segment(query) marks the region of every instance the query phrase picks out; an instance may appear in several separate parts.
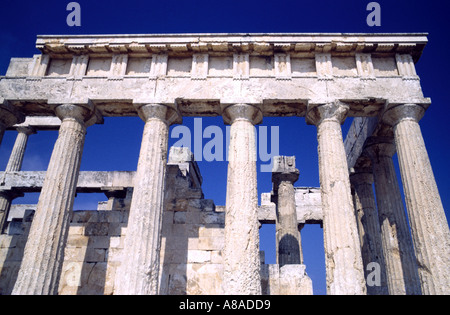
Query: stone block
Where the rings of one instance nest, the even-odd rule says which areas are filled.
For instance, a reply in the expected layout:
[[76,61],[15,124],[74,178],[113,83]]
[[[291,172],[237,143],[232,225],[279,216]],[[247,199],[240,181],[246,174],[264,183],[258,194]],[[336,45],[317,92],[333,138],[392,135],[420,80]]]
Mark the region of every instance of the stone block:
[[225,242],[224,238],[212,237],[199,237],[198,240],[198,249],[201,250],[222,250],[224,246]]
[[185,212],[175,212],[173,216],[173,223],[176,224],[182,224],[186,223],[187,215],[187,213]]
[[110,239],[110,249],[113,248],[123,248],[124,238],[119,236],[112,236]]
[[107,252],[106,251],[106,255],[105,259],[107,260],[108,264],[112,264],[119,263],[119,265],[122,261],[122,257],[123,247],[122,248],[118,247],[113,247],[115,248],[109,248]]
[[68,247],[78,247],[87,246],[90,238],[84,235],[73,234],[69,234],[66,245],[66,249]]
[[87,247],[66,247],[65,251],[64,256],[65,261],[72,262],[84,262],[85,260],[86,255]]
[[108,223],[109,226],[108,229],[107,235],[109,236],[113,236],[118,237],[116,236],[121,236],[122,229],[123,225],[123,223]]
[[107,249],[92,248],[88,248],[86,252],[85,260],[84,261],[89,263],[90,262],[105,262],[106,260],[107,254],[106,256]]
[[13,237],[9,235],[5,234],[0,234],[0,249],[5,248],[15,247],[16,242],[16,238]]
[[89,239],[88,243],[88,247],[93,248],[98,248],[105,249],[109,248],[110,244],[110,237],[108,236],[90,236]]
[[187,255],[187,262],[190,263],[205,263],[210,262],[211,258],[211,253],[210,251],[198,250],[188,250]]
[[105,223],[104,222],[100,223],[87,223],[85,229],[85,235],[88,236],[104,236],[108,235],[109,229],[109,223]]
[[312,282],[305,270],[307,266],[303,265],[285,265],[281,267],[277,264],[271,265],[261,265],[261,277],[262,293],[265,295],[313,295]]
[[221,250],[217,251],[213,250],[212,252],[211,250],[211,263],[214,264],[222,264],[223,262],[222,252]]
[[69,231],[69,235],[84,235],[85,231],[85,229],[83,225],[73,225],[73,223],[70,227]]
[[225,215],[224,213],[210,212],[200,213],[200,223],[203,224],[225,224]]
[[201,237],[207,237],[224,238],[224,229],[222,224],[208,224],[208,226],[200,226],[198,230],[198,236]]

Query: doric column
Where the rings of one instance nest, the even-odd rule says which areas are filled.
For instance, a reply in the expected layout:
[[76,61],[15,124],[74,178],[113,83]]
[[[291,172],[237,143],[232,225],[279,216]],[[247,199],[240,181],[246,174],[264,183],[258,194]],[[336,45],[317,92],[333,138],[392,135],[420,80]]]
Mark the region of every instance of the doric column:
[[255,124],[262,122],[262,114],[260,109],[256,106],[244,104],[237,104],[226,107],[223,114],[225,123],[231,124],[230,133],[229,156],[226,200],[225,227],[224,266],[224,288],[226,294],[241,294],[246,295],[261,294],[259,240],[259,232],[257,214],[258,205],[257,186]]
[[395,146],[392,139],[385,137],[370,137],[366,142],[364,151],[370,158],[372,163],[379,219],[381,230],[383,248],[386,265],[386,272],[388,283],[389,293],[392,295],[415,294],[420,294],[420,287],[414,251],[407,223],[405,212],[392,157],[395,152]]
[[30,127],[18,127],[17,130],[18,134],[12,151],[5,171],[10,172],[20,171],[21,169],[24,156],[29,135],[34,134],[35,130]]
[[[17,128],[18,134],[11,154],[5,172],[11,172],[20,171],[22,164],[27,142],[28,136],[34,132],[33,128],[24,127],[20,127],[22,128]],[[6,220],[8,216],[11,205],[12,200],[18,197],[23,196],[23,193],[18,193],[14,191],[8,190],[10,191],[0,191],[0,232],[4,230]]]
[[320,105],[310,105],[306,117],[308,123],[317,126],[319,169],[322,203],[324,217],[323,222],[326,268],[327,290],[328,294],[366,294],[366,290],[359,238],[354,211],[349,178],[349,174],[342,134],[341,125],[346,117],[349,107],[341,103],[337,102]]
[[167,158],[169,126],[173,123],[181,123],[181,115],[171,107],[160,104],[146,104],[137,107],[139,115],[145,122],[137,170],[135,177],[134,188],[123,252],[123,258],[117,273],[115,295],[153,295],[158,294],[158,279],[160,260],[161,222],[162,218]]
[[59,132],[59,136],[55,144],[46,174],[36,211],[30,230],[17,280],[12,294],[19,295],[45,295],[58,293],[59,280],[64,259],[64,250],[68,234],[71,213],[75,196],[81,159],[87,126],[97,122],[98,117],[92,105],[81,105],[65,104],[57,106],[55,110],[57,115],[62,121]]
[[301,264],[301,247],[296,210],[295,195],[295,190],[293,184],[299,179],[299,172],[295,165],[295,157],[278,156],[273,158],[273,169],[272,173],[273,191],[272,201],[276,204],[276,230],[277,252],[277,263],[281,266],[288,264]]
[[20,113],[7,101],[3,101],[3,103],[0,103],[0,145],[1,145],[4,133],[6,129],[7,128],[16,124],[22,123],[25,119],[25,117]]
[[388,291],[386,279],[386,275],[385,264],[382,245],[380,226],[378,216],[372,184],[373,180],[372,172],[365,169],[356,168],[350,176],[350,181],[354,191],[354,201],[360,239],[363,264],[366,279],[372,270],[366,267],[371,263],[377,263],[380,271],[379,285],[371,286],[367,284],[367,293],[370,295],[387,295]]
[[419,271],[420,280],[423,294],[450,294],[450,232],[442,203],[418,121],[423,117],[425,110],[422,106],[414,104],[403,104],[389,106],[383,116],[383,121],[393,127],[397,152],[408,214]]

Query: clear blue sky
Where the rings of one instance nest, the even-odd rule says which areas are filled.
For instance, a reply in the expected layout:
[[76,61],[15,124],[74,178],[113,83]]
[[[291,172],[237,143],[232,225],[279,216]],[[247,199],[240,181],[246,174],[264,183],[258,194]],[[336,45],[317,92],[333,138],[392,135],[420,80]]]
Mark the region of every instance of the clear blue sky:
[[[411,0],[379,1],[382,12],[381,27],[368,27],[366,21],[368,0],[350,1],[302,1],[298,0],[258,1],[237,0],[227,1],[200,0],[179,1],[112,1],[98,0],[94,1],[80,0],[82,27],[67,27],[66,22],[68,0],[26,1],[2,0],[0,6],[0,75],[5,73],[11,57],[31,57],[39,52],[35,49],[36,34],[79,34],[196,33],[329,32],[429,32],[429,42],[417,67],[425,97],[432,98],[432,105],[421,122],[422,130],[443,202],[449,218],[450,200],[450,182],[448,162],[450,158],[448,113],[449,90],[447,86],[450,60],[447,56],[450,49],[448,15],[450,11],[449,1],[415,1]],[[136,170],[143,125],[139,118],[127,118],[119,119],[107,118],[104,125],[89,127],[82,164],[82,170]],[[265,118],[263,125],[280,127],[280,155],[297,155],[297,165],[301,174],[297,186],[318,186],[317,147],[315,126],[306,126],[303,118],[289,118],[285,119]],[[307,226],[302,233],[305,262],[309,274],[314,282],[315,294],[325,294],[324,260],[321,229],[316,226]],[[23,170],[46,170],[57,132],[42,132],[30,137]],[[214,200],[218,206],[225,204],[226,162],[205,163],[201,161],[200,166],[204,180],[204,197]],[[264,227],[261,231],[261,243],[269,263],[274,263],[274,227]],[[0,152],[0,168],[4,169],[16,135],[9,131],[5,136]],[[77,199],[76,209],[93,208],[96,201],[105,200],[104,195],[84,196],[80,195]],[[270,174],[258,173],[258,193],[271,191]],[[222,125],[222,118],[203,119],[203,125]],[[27,196],[22,199],[17,199],[15,203],[36,202],[38,196]],[[342,128],[345,135],[351,122],[349,118]],[[185,118],[184,125],[192,126],[193,118]],[[171,145],[178,139],[171,139]]]

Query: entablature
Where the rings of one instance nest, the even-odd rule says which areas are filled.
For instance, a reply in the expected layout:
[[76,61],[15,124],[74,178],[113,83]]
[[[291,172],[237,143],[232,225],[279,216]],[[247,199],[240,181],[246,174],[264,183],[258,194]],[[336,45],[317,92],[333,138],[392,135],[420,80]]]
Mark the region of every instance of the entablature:
[[386,101],[397,103],[426,103],[414,65],[427,42],[427,34],[180,34],[176,35],[136,35],[38,36],[37,47],[43,53],[32,58],[13,58],[6,75],[0,78],[0,101],[6,100],[23,111],[28,116],[52,116],[55,104],[67,103],[82,104],[92,102],[103,116],[137,116],[134,104],[155,103],[176,105],[183,116],[215,116],[222,115],[223,104],[248,103],[261,105],[264,116],[305,116],[307,104],[318,104],[336,100],[351,102],[349,116],[376,116]]

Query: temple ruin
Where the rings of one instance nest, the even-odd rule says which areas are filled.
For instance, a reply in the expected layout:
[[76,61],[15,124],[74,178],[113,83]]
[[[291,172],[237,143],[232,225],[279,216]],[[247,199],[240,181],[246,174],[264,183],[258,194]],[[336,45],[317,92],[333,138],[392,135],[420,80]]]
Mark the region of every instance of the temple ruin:
[[[12,58],[6,75],[0,77],[0,144],[5,130],[17,130],[17,138],[5,171],[0,173],[0,294],[117,294],[285,294],[308,295],[313,293],[311,280],[303,263],[300,229],[306,224],[322,224],[324,237],[327,294],[450,294],[450,232],[419,124],[432,100],[424,97],[415,67],[427,43],[427,34],[179,34],[175,35],[132,35],[38,36],[36,44],[41,53],[30,58]],[[305,117],[307,123],[317,127],[320,187],[297,187],[298,172],[295,157],[279,156],[273,160],[272,191],[263,194],[258,205],[254,126],[262,123],[265,117],[289,117]],[[218,205],[203,196],[201,171],[188,148],[168,147],[168,133],[170,125],[183,123],[183,117],[221,116],[230,129],[226,205]],[[139,116],[145,123],[137,169],[129,172],[95,172],[79,171],[86,132],[91,125],[103,123],[103,117],[120,117]],[[43,130],[58,130],[59,134],[46,172],[20,171],[28,138]],[[266,264],[259,248],[259,227],[267,223],[276,224],[277,264]],[[99,203],[97,211],[72,211],[76,192],[104,193],[109,201]],[[12,204],[12,200],[30,192],[40,192],[38,205]],[[368,266],[374,263],[381,267],[379,285],[368,285]],[[397,153],[407,208],[405,212],[392,157]],[[340,125],[348,118],[354,120],[344,141]]]

